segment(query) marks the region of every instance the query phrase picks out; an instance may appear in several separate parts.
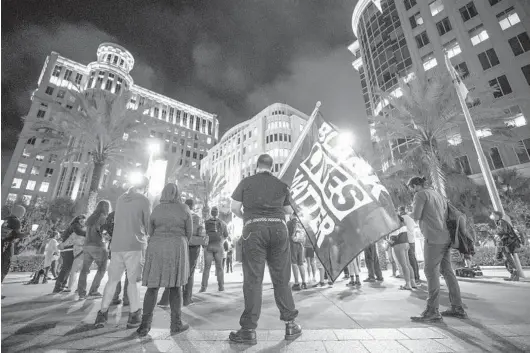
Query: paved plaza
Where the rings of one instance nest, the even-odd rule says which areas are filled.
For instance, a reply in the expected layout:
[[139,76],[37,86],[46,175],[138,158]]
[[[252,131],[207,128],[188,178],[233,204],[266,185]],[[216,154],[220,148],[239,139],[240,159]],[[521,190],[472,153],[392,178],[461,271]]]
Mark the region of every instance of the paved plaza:
[[[2,302],[2,352],[97,352],[101,351],[126,352],[360,352],[530,352],[530,282],[506,283],[499,276],[505,276],[504,270],[484,270],[485,277],[477,280],[469,279],[461,281],[462,296],[470,316],[469,320],[445,319],[443,324],[427,325],[410,322],[409,316],[420,313],[424,307],[427,294],[425,285],[413,292],[397,290],[402,280],[389,277],[388,271],[382,284],[364,284],[359,290],[346,287],[346,281],[338,280],[332,288],[311,289],[295,293],[295,300],[300,311],[299,320],[304,329],[303,335],[295,341],[288,343],[283,339],[284,327],[274,302],[272,287],[268,276],[264,284],[263,310],[258,329],[258,344],[252,347],[228,343],[228,331],[237,328],[243,304],[241,266],[235,265],[233,274],[226,275],[225,292],[218,292],[212,272],[208,292],[195,295],[196,304],[183,309],[183,319],[191,325],[190,331],[174,336],[169,335],[169,309],[156,308],[152,329],[149,336],[139,339],[133,329],[125,329],[129,307],[115,306],[109,310],[109,323],[105,329],[93,329],[93,324],[101,299],[74,302],[74,295],[51,294],[53,283],[27,286],[22,284],[29,279],[29,274],[13,273],[7,277],[2,287],[2,294],[7,296]],[[443,287],[441,305],[448,305],[447,291]],[[195,290],[199,289],[200,276],[196,276]]]

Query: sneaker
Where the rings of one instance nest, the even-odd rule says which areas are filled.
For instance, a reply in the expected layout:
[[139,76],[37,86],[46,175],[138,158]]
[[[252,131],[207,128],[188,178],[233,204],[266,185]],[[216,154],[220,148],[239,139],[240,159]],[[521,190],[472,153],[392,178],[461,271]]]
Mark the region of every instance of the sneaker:
[[219,286],[218,291],[223,292],[224,290],[224,286]]
[[346,286],[355,286],[355,281],[354,280],[350,280],[350,282],[346,283]]
[[363,280],[363,282],[367,282],[372,283],[376,281],[375,279],[371,278],[365,278],[367,279]]
[[63,293],[70,293],[71,291],[72,290],[67,288],[65,289],[64,289],[60,292]]
[[85,295],[79,295],[78,298],[79,301],[87,299],[87,296]]
[[298,324],[293,320],[293,321],[286,322],[285,335],[285,340],[294,340],[299,337],[302,333],[302,329],[300,325]]
[[104,328],[108,320],[108,311],[104,312],[100,311],[98,311],[95,323],[95,328]]
[[236,331],[232,331],[229,335],[229,340],[236,343],[240,343],[244,344],[255,345],[257,344],[256,332],[252,329],[245,329],[241,328],[240,330]]
[[142,309],[138,309],[137,311],[133,313],[129,313],[129,316],[127,324],[127,328],[136,328],[140,326],[141,322],[142,313]]
[[307,288],[307,284],[306,283],[302,283],[301,288],[302,290],[306,290]]
[[99,298],[104,296],[101,293],[97,292],[91,292],[93,293],[89,293],[88,296],[90,297]]
[[466,319],[468,318],[467,314],[463,308],[464,307],[458,306],[451,306],[451,308],[440,313],[442,316],[447,317],[453,317],[461,319]]
[[293,291],[300,291],[301,289],[300,284],[297,283],[293,285],[292,288]]
[[439,312],[438,309],[432,309],[428,307],[420,316],[416,316],[409,318],[414,322],[439,322],[443,321],[443,318]]
[[113,299],[111,303],[113,305],[120,305],[122,302],[122,300],[120,299]]
[[378,278],[375,280],[379,282],[384,282],[384,278],[382,277]]

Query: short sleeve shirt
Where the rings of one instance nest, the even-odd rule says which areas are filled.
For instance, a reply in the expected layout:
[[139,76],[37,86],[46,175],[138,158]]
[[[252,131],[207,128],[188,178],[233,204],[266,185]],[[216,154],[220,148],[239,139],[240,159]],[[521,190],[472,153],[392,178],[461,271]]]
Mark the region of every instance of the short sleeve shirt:
[[283,207],[290,205],[289,195],[289,186],[268,172],[262,172],[246,178],[241,181],[232,194],[232,199],[242,203],[244,208],[244,222],[257,218],[278,218],[284,220],[285,214]]
[[449,232],[446,225],[447,215],[447,201],[437,192],[431,189],[426,189],[416,193],[414,196],[412,218],[419,221],[421,231],[428,243],[437,244],[445,244],[450,241]]

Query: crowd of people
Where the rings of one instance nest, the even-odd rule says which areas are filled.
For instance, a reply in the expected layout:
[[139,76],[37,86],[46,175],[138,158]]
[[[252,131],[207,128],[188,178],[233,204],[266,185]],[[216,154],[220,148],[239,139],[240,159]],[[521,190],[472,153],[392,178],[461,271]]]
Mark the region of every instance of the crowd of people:
[[[51,232],[44,248],[45,262],[30,283],[39,283],[40,276],[46,282],[50,271],[55,280],[54,293],[68,293],[75,291],[79,300],[102,297],[101,306],[95,321],[96,329],[107,325],[109,306],[121,304],[130,307],[127,328],[136,328],[139,336],[146,336],[150,330],[160,288],[164,290],[158,305],[171,308],[170,333],[175,334],[187,330],[190,326],[182,321],[181,307],[193,304],[194,273],[198,265],[202,268],[201,292],[207,292],[211,266],[214,262],[218,291],[224,291],[224,271],[232,272],[234,249],[226,223],[219,218],[219,209],[212,207],[209,217],[203,219],[195,212],[193,200],[182,201],[178,186],[173,183],[167,184],[162,191],[159,204],[152,210],[146,193],[149,180],[145,178],[119,197],[114,213],[108,201],[102,200],[88,217],[81,215],[74,218],[61,236],[56,232]],[[256,332],[261,311],[264,270],[267,263],[274,290],[274,296],[281,320],[285,322],[285,339],[291,340],[301,336],[302,328],[295,320],[298,315],[292,292],[306,289],[333,285],[289,202],[289,187],[271,173],[273,158],[266,154],[258,157],[256,174],[242,180],[233,193],[231,210],[234,215],[243,219],[244,226],[240,241],[243,275],[244,308],[240,321],[241,328],[229,334],[230,341],[251,344],[257,343]],[[425,178],[415,177],[407,183],[414,195],[413,206],[408,210],[402,205],[398,210],[400,226],[384,240],[393,275],[405,281],[398,289],[412,291],[421,284],[415,244],[418,225],[425,239],[424,250],[425,276],[427,281],[428,295],[426,310],[418,316],[411,317],[412,321],[433,322],[442,320],[442,316],[468,317],[462,305],[459,285],[450,263],[451,237],[446,223],[448,211],[447,201],[438,193],[425,185]],[[9,269],[13,243],[27,235],[20,231],[20,222],[26,210],[21,206],[14,206],[11,215],[2,223],[2,282]],[[500,213],[494,213],[501,252],[513,281],[518,279],[513,257],[517,244],[512,235],[513,229]],[[365,283],[384,281],[378,257],[377,247],[374,242],[364,249],[364,258],[368,273]],[[361,287],[360,271],[361,259],[359,255],[343,270],[348,286]],[[447,283],[451,307],[439,313],[440,273]],[[98,269],[87,292],[87,277],[94,263]],[[148,287],[142,303],[138,285]],[[99,287],[106,273],[108,279],[102,294]],[[59,274],[55,272],[57,262],[61,263]],[[294,284],[290,285],[292,271]],[[125,273],[125,284],[121,283]]]

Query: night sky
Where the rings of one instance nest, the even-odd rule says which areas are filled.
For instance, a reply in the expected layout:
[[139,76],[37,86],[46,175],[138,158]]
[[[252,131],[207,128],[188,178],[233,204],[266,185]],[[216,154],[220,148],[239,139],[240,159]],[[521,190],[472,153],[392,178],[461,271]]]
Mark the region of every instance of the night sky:
[[46,57],[53,50],[66,57],[85,64],[95,60],[98,44],[108,41],[122,45],[132,53],[136,62],[131,75],[137,84],[218,115],[222,133],[232,126],[253,116],[268,105],[277,102],[284,102],[310,115],[318,99],[322,101],[321,111],[326,119],[354,132],[357,147],[369,145],[369,135],[362,99],[358,74],[351,65],[353,57],[346,47],[355,40],[351,27],[351,18],[356,0],[231,0],[139,1],[135,0],[43,1],[7,0],[2,3],[2,170],[16,142],[16,134],[21,127],[20,117],[27,114],[30,104],[30,94],[36,87],[39,74]]

